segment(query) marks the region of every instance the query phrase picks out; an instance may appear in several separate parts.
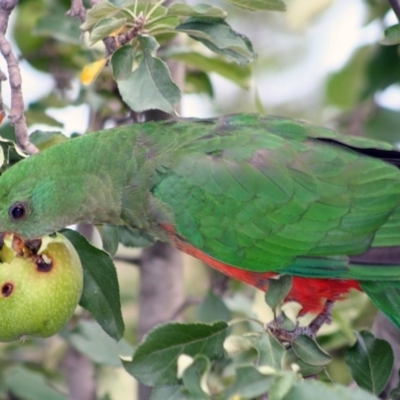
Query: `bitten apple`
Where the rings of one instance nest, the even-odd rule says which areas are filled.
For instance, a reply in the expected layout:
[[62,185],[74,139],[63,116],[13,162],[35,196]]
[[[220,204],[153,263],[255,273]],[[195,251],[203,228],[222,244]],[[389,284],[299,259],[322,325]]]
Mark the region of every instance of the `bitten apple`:
[[82,266],[78,254],[70,242],[60,234],[46,236],[34,242],[24,242],[13,234],[6,234],[3,239],[3,244],[0,251],[0,311],[0,341],[8,341],[28,337],[48,337],[59,331],[70,319],[81,297],[83,285],[83,275]]

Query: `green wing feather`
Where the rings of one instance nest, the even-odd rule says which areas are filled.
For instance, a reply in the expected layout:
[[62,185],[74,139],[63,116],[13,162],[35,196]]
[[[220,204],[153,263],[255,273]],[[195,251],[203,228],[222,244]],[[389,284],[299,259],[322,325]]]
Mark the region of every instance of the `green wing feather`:
[[243,269],[260,272],[274,271],[303,277],[333,279],[356,279],[371,299],[400,330],[400,265],[350,263],[349,256],[363,253],[371,247],[400,246],[400,172],[398,168],[384,161],[364,155],[362,150],[371,149],[386,151],[395,150],[390,144],[342,135],[330,130],[280,118],[260,118],[252,116],[224,118],[217,126],[196,124],[186,130],[191,138],[175,154],[173,163],[159,171],[161,178],[153,191],[154,195],[169,206],[179,235],[204,252],[220,261]]
[[357,153],[349,147],[363,149],[373,147],[388,151],[393,148],[388,144],[360,138],[350,138],[326,129],[278,118],[257,118],[253,116],[242,116],[223,120],[221,124],[196,134],[196,139],[186,142],[175,164],[164,172],[164,176],[154,190],[154,195],[171,207],[178,233],[196,247],[218,260],[237,267],[258,272],[274,271],[307,277],[353,279],[399,279],[400,266],[382,266],[350,265],[346,256],[364,253],[372,245],[398,244],[393,234],[400,221],[400,173],[397,168],[383,161]]

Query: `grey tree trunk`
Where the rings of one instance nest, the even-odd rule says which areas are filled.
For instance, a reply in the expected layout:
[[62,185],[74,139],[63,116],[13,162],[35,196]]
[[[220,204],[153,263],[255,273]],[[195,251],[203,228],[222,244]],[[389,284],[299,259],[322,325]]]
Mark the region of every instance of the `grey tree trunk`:
[[[157,324],[168,321],[180,307],[184,301],[182,262],[181,254],[169,245],[161,242],[157,242],[152,246],[144,250],[141,262],[141,274],[139,300],[140,304],[139,315],[139,335],[140,339],[152,328]],[[151,388],[143,385],[139,385],[139,400],[145,400],[149,398],[151,393]]]
[[[180,314],[176,312],[181,308],[185,298],[183,283],[183,274],[181,254],[169,245],[161,242],[158,242],[143,251],[140,267],[139,315],[138,328],[139,337],[141,340],[147,332],[157,324],[171,320],[171,318],[180,319]],[[169,63],[169,66],[173,80],[182,90],[184,85],[184,68],[183,64],[173,63]],[[146,120],[159,120],[171,118],[168,114],[156,110],[146,113]],[[139,384],[138,400],[147,400],[150,396],[152,389],[141,384]]]

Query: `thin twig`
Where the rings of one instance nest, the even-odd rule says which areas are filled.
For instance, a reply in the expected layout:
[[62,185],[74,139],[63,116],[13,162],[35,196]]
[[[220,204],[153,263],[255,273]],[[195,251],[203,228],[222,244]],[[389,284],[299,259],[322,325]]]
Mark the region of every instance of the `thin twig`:
[[108,56],[112,54],[119,48],[123,46],[138,36],[139,33],[143,30],[145,19],[141,13],[137,19],[134,26],[125,33],[119,35],[115,37],[114,36],[110,36],[104,39],[103,41],[106,47],[106,55]]
[[13,53],[9,41],[4,37],[7,29],[10,14],[17,4],[18,0],[0,0],[0,51],[6,61],[8,70],[10,89],[11,87],[11,108],[9,116],[9,120],[15,129],[15,133],[19,146],[25,151],[31,154],[37,153],[38,149],[29,140],[27,126],[24,114],[24,102],[21,89],[22,80],[18,61]]
[[84,22],[86,18],[86,10],[83,4],[82,0],[71,0],[71,7],[67,13],[65,14],[68,16],[73,17],[71,18],[79,17],[82,22]]
[[398,20],[400,21],[400,1],[398,0],[388,0],[390,6],[394,12]]
[[5,74],[0,69],[0,124],[1,124],[6,114],[3,101],[2,94],[2,82],[7,80],[7,78]]

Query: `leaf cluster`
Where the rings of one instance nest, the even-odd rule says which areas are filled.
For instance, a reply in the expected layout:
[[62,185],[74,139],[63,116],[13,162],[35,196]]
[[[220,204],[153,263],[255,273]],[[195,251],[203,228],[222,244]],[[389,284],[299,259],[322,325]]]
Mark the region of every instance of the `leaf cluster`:
[[[218,56],[201,55],[207,64],[202,71],[197,71],[197,78],[201,72],[201,86],[210,88],[206,69],[216,70],[231,76],[240,84],[245,85],[245,78],[238,79],[239,75],[236,71],[243,71],[245,76],[249,77],[249,70],[235,67],[236,73],[227,73],[232,61],[240,65],[246,65],[256,57],[250,42],[244,35],[236,33],[226,22],[226,12],[219,7],[204,3],[193,6],[183,3],[173,3],[164,7],[161,2],[154,4],[137,0],[133,2],[101,1],[89,10],[86,20],[81,27],[83,31],[89,32],[89,42],[91,46],[103,40],[106,44],[109,55],[106,59],[87,65],[81,76],[83,82],[89,84],[96,78],[105,64],[105,60],[110,58],[114,77],[118,85],[119,91],[125,103],[135,112],[142,112],[149,109],[158,109],[172,114],[180,100],[180,90],[171,77],[167,64],[157,55],[161,44],[171,40],[179,33],[185,34],[192,39],[201,43]],[[196,57],[188,47],[175,46],[173,50],[163,54],[171,59],[181,56],[180,61],[194,65]],[[254,9],[262,6],[255,2]],[[203,63],[197,63],[197,70]],[[249,0],[249,7],[254,4]]]
[[[228,400],[233,398],[248,399],[268,398],[277,400],[302,399],[319,398],[338,399],[378,399],[373,394],[378,395],[384,388],[390,376],[393,360],[393,354],[387,342],[375,338],[371,333],[364,331],[357,335],[357,342],[348,352],[347,360],[360,389],[350,389],[332,382],[325,368],[332,359],[315,341],[306,336],[300,336],[286,348],[264,329],[260,322],[260,329],[239,335],[232,333],[232,327],[239,321],[228,324],[222,321],[209,324],[194,323],[190,324],[171,323],[160,326],[149,332],[142,343],[135,350],[132,357],[122,359],[126,370],[142,383],[153,387],[151,399],[155,400],[168,398],[179,399],[206,399]],[[321,377],[319,381],[303,379],[317,376]]]

